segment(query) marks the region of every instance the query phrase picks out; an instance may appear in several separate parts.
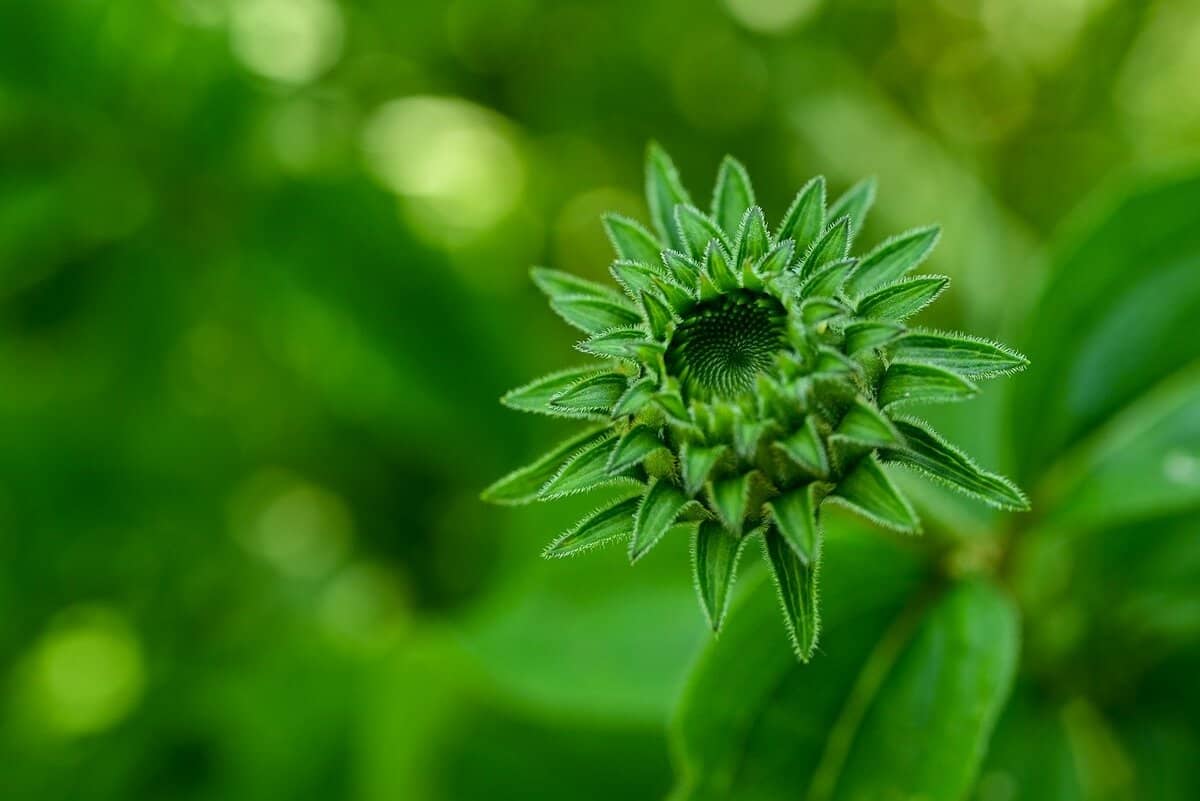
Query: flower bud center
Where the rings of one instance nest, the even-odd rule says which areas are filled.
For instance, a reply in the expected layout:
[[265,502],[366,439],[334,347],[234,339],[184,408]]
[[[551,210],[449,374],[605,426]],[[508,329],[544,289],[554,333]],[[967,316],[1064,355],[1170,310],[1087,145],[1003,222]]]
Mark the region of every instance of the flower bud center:
[[666,353],[666,363],[671,374],[680,380],[685,395],[690,398],[735,397],[752,389],[757,375],[772,368],[775,356],[785,344],[786,311],[773,297],[738,291],[696,306],[677,327]]

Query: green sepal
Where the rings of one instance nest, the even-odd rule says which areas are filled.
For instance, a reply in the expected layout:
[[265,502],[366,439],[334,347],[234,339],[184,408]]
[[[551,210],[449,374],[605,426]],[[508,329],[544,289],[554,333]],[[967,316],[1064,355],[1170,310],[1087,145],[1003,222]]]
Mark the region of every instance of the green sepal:
[[551,407],[577,412],[608,415],[628,387],[628,377],[619,373],[603,372],[579,380],[554,395],[550,400]]
[[739,415],[734,421],[732,430],[735,450],[739,456],[748,461],[752,461],[757,451],[759,443],[769,429],[777,424],[770,420],[758,419],[744,415]]
[[716,240],[728,246],[731,244],[723,230],[707,215],[692,205],[680,205],[675,208],[675,224],[688,252],[695,258],[702,257],[711,241]]
[[736,271],[744,275],[748,268],[757,262],[769,250],[771,243],[762,209],[756,206],[747,210],[739,225],[739,230],[734,267]]
[[884,414],[863,398],[859,397],[855,399],[850,408],[836,428],[833,436],[839,439],[869,448],[892,448],[903,447],[904,441],[899,431]]
[[681,252],[673,250],[664,250],[661,255],[661,260],[667,270],[667,275],[677,283],[687,287],[696,286],[700,270],[700,265],[689,256]]
[[849,253],[850,223],[849,218],[842,216],[827,226],[821,236],[810,248],[803,259],[802,274],[807,277],[828,263],[845,259]]
[[1029,501],[1021,490],[1005,477],[983,470],[961,451],[949,443],[925,423],[915,419],[899,419],[894,422],[907,443],[905,447],[885,453],[884,458],[916,469],[933,479],[1000,509],[1018,511],[1029,510]]
[[787,456],[789,460],[810,474],[816,477],[826,477],[829,472],[829,463],[827,451],[817,428],[815,419],[811,416],[806,419],[804,424],[787,437],[776,441],[774,445]]
[[784,217],[776,237],[780,241],[789,238],[795,240],[797,252],[806,252],[812,245],[823,229],[825,222],[826,183],[823,176],[817,176],[806,183],[797,195]]
[[614,540],[631,536],[633,528],[633,520],[639,503],[640,495],[620,500],[598,509],[589,514],[546,546],[542,553],[543,558],[560,558],[574,555],[603,545]]
[[841,316],[850,314],[851,310],[843,304],[831,298],[815,297],[803,301],[800,306],[800,317],[804,324],[812,325]]
[[639,425],[633,427],[619,438],[609,457],[606,468],[611,473],[624,471],[640,463],[653,452],[664,447],[664,443],[659,437],[656,431],[648,426]]
[[610,272],[628,296],[637,301],[642,292],[652,291],[654,287],[654,278],[661,274],[652,264],[657,263],[657,255],[656,261],[649,264],[625,260],[615,261],[610,267]]
[[822,536],[818,518],[819,500],[816,484],[809,484],[788,492],[770,501],[767,505],[776,528],[800,560],[806,565],[812,565],[820,553]]
[[881,407],[885,409],[911,403],[938,403],[955,402],[970,399],[979,393],[976,385],[958,374],[932,365],[896,361],[889,366],[880,385],[878,400]]
[[631,476],[611,474],[607,469],[608,462],[617,442],[616,436],[609,436],[588,444],[571,457],[538,493],[538,500],[551,500],[587,492],[598,488],[624,484],[635,485],[641,483]]
[[668,304],[656,294],[647,292],[641,294],[641,303],[645,320],[649,331],[653,338],[660,341],[665,341],[668,337],[674,324],[674,316]]
[[936,244],[940,236],[940,227],[935,225],[911,230],[886,240],[864,257],[846,284],[846,292],[852,297],[858,297],[878,287],[901,279],[921,264]]
[[624,299],[610,287],[557,270],[543,267],[535,267],[530,270],[531,277],[537,287],[551,300],[562,297],[585,296],[611,300],[619,304],[624,303]]
[[723,621],[736,579],[736,568],[743,549],[749,538],[737,536],[715,521],[707,520],[700,522],[693,537],[692,548],[694,581],[702,608],[713,632],[718,631]]
[[591,295],[570,295],[554,297],[550,302],[551,308],[568,323],[590,334],[614,328],[639,323],[640,318],[635,308],[629,305],[627,301],[615,294],[608,297],[598,297]]
[[908,501],[897,489],[886,474],[874,455],[868,455],[839,482],[827,500],[841,504],[882,526],[902,533],[911,534],[919,533],[920,527],[916,515]]
[[630,385],[626,391],[613,407],[612,416],[633,415],[638,413],[653,400],[654,394],[657,390],[657,383],[650,376],[641,379]]
[[740,285],[736,273],[730,264],[729,257],[725,250],[718,244],[714,242],[709,247],[705,254],[704,271],[709,277],[714,285],[724,292],[736,290]]
[[829,263],[819,269],[805,280],[799,287],[798,292],[801,297],[834,297],[840,294],[843,284],[858,260],[851,258],[846,258]]
[[651,217],[655,227],[663,241],[669,242],[671,246],[682,250],[686,245],[676,228],[674,212],[677,205],[691,204],[691,198],[682,184],[676,167],[665,151],[656,143],[651,143],[647,149],[646,168],[646,195]]
[[654,280],[655,288],[671,307],[676,317],[680,317],[693,307],[696,301],[690,290],[672,280],[665,277],[656,277]]
[[873,176],[860,181],[850,188],[829,207],[827,218],[835,220],[844,215],[849,217],[851,221],[849,233],[849,240],[851,244],[861,229],[874,202],[876,190],[876,181]]
[[820,626],[818,602],[818,586],[820,563],[819,555],[807,565],[803,562],[778,531],[772,527],[766,530],[763,541],[763,547],[781,603],[790,639],[797,657],[804,663],[812,657],[818,641]]
[[680,449],[679,457],[681,472],[681,476],[685,491],[689,497],[693,497],[700,492],[707,481],[713,469],[728,451],[728,445],[701,446],[686,442]]
[[852,360],[839,350],[822,345],[818,350],[816,359],[813,369],[813,375],[847,375],[861,372],[861,366]]
[[795,247],[793,240],[785,240],[774,247],[757,261],[752,268],[754,274],[758,276],[760,280],[764,280],[771,276],[780,274],[791,265]]
[[631,562],[635,562],[656,545],[672,526],[686,505],[693,502],[685,496],[681,490],[668,481],[659,479],[652,479],[648,488],[639,505],[634,519],[633,534],[630,540],[629,555]]
[[690,430],[696,427],[679,393],[674,391],[660,391],[653,396],[653,401],[665,414],[669,423],[676,427]]
[[496,481],[481,493],[481,500],[503,505],[523,505],[537,500],[539,492],[572,456],[588,446],[608,438],[610,428],[606,425],[599,428],[592,428],[565,440],[532,463],[513,471]]
[[907,333],[890,346],[889,350],[897,359],[934,365],[951,371],[968,378],[989,378],[1013,373],[1024,369],[1029,363],[1027,358],[1020,353],[1008,347],[986,339],[957,333],[944,333],[932,331],[914,331]]
[[881,347],[895,340],[903,334],[905,330],[903,326],[897,323],[883,320],[860,320],[845,326],[843,346],[846,353],[852,355],[868,349]]
[[571,368],[549,374],[510,391],[500,398],[501,403],[513,409],[551,416],[581,419],[601,419],[605,416],[584,411],[552,406],[551,401],[554,397],[581,380],[610,371],[599,370],[594,365],[582,367]]
[[860,300],[857,306],[857,313],[863,318],[886,319],[902,322],[933,302],[944,290],[949,283],[949,278],[944,276],[921,276],[900,280],[875,291]]
[[750,511],[751,498],[755,483],[764,481],[757,471],[751,471],[735,477],[709,482],[707,486],[707,493],[710,503],[710,507],[725,526],[735,533],[742,533],[746,516]]
[[602,222],[609,239],[619,259],[652,265],[657,263],[662,248],[659,241],[638,222],[625,216],[613,213],[609,213],[602,216]]
[[639,325],[612,329],[598,333],[576,345],[576,349],[588,354],[603,358],[616,358],[637,361],[645,361],[665,351],[665,347],[660,343],[648,340],[644,327]]
[[755,205],[755,197],[750,177],[744,166],[736,159],[727,155],[720,165],[714,189],[711,207],[711,216],[731,240],[738,235],[740,222],[747,209]]

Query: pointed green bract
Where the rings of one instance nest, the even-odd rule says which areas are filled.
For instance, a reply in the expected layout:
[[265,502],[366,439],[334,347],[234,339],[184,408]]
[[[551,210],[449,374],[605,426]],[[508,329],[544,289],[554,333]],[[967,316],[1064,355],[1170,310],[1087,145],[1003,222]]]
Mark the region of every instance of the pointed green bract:
[[598,373],[598,374],[581,379],[553,396],[550,401],[551,407],[582,413],[609,414],[616,403],[624,393],[628,385],[628,378],[618,373]]
[[645,460],[650,454],[663,447],[663,443],[654,430],[647,426],[640,425],[634,427],[620,437],[609,458],[607,468],[609,472],[618,472],[623,471]]
[[887,370],[880,387],[878,398],[880,405],[885,409],[902,405],[918,403],[936,403],[955,402],[970,399],[978,393],[977,387],[970,381],[953,372],[931,365],[902,362],[893,362]]
[[596,414],[581,410],[552,406],[551,402],[553,398],[581,380],[607,371],[600,371],[594,366],[568,369],[550,374],[509,392],[500,399],[503,404],[514,409],[552,416],[586,419],[595,418]]
[[799,252],[805,252],[817,239],[825,225],[826,184],[823,177],[817,177],[812,179],[800,190],[781,223],[777,236],[777,240],[793,239]]
[[[618,260],[611,265],[610,271],[614,278],[630,298],[637,300],[642,292],[648,292],[654,289],[654,279],[662,273],[650,264],[625,260]],[[657,259],[654,263],[658,263]]]
[[823,441],[813,419],[809,417],[804,424],[789,436],[777,442],[776,446],[794,463],[816,477],[825,477],[829,470],[829,461]]
[[844,215],[850,218],[850,224],[849,237],[851,242],[861,229],[868,213],[873,204],[876,190],[876,183],[874,178],[867,178],[852,186],[849,190],[830,205],[827,215],[827,219],[835,220]]
[[988,378],[1011,373],[1023,369],[1029,361],[1015,350],[985,339],[966,335],[924,331],[907,332],[889,348],[896,358],[933,365],[951,371],[968,378]]
[[480,498],[489,502],[510,505],[526,504],[536,500],[542,487],[558,473],[574,454],[611,436],[607,426],[591,429],[563,441],[533,463],[512,472],[497,481],[483,491]]
[[835,437],[872,448],[889,448],[902,446],[904,441],[896,427],[879,409],[860,397],[856,399],[835,430]]
[[860,316],[898,321],[904,321],[931,303],[939,296],[949,283],[949,279],[944,276],[928,276],[901,280],[877,290],[863,298],[858,304],[857,311]]
[[536,267],[531,270],[531,276],[536,286],[552,300],[567,297],[591,297],[623,303],[623,298],[610,287],[577,277],[565,272],[543,267]]
[[768,529],[764,537],[764,549],[779,596],[788,630],[795,652],[800,660],[806,662],[812,657],[819,637],[820,623],[817,599],[820,562],[819,554],[807,564],[801,560],[776,530]]
[[904,533],[918,533],[919,525],[915,513],[909,503],[898,491],[873,455],[865,458],[845,477],[839,482],[831,497],[880,525]]
[[725,526],[736,533],[741,533],[749,507],[752,485],[756,478],[757,473],[752,472],[709,483],[708,494],[711,507]]
[[608,470],[607,465],[617,442],[616,438],[610,435],[587,444],[580,448],[543,487],[538,494],[538,500],[549,500],[578,494],[599,487],[639,483],[629,475],[613,474]]
[[849,251],[850,221],[848,217],[837,218],[827,228],[805,256],[803,270],[805,275],[813,274],[826,264],[845,259]]
[[847,354],[854,355],[866,350],[880,347],[900,337],[904,331],[903,325],[886,321],[869,320],[856,322],[846,326],[845,331],[844,347]]
[[914,419],[899,419],[894,423],[904,438],[904,446],[888,453],[888,458],[901,464],[912,466],[934,479],[1001,509],[1023,511],[1029,508],[1028,500],[1014,484],[1001,476],[982,470],[962,452],[947,442],[926,424]]
[[638,322],[640,318],[636,310],[623,299],[597,297],[590,295],[568,295],[554,298],[551,302],[552,309],[568,322],[586,333],[591,334],[617,327],[629,325]]
[[682,184],[676,167],[664,150],[656,144],[651,144],[647,152],[646,175],[646,194],[652,220],[661,240],[680,250],[685,249],[685,244],[675,225],[675,206],[682,204],[691,204],[690,196]]
[[801,561],[806,565],[812,565],[819,556],[821,534],[817,517],[818,501],[816,497],[815,485],[809,484],[793,490],[771,501],[768,505],[777,530]]
[[647,337],[647,333],[642,325],[611,329],[594,335],[576,345],[578,350],[600,357],[608,357],[632,360],[645,359],[649,353],[661,353],[663,349],[661,343],[652,342]]
[[703,256],[711,240],[716,240],[728,245],[730,241],[714,221],[698,209],[689,205],[680,205],[675,209],[676,226],[680,236],[689,253],[694,257],[698,258]]
[[717,631],[721,626],[736,577],[736,568],[742,551],[748,538],[737,536],[715,521],[708,520],[700,522],[693,539],[693,563],[695,583],[702,607],[713,631]]
[[716,243],[711,243],[705,255],[704,268],[705,274],[709,277],[716,288],[724,292],[728,292],[738,289],[739,283],[737,276],[730,264],[729,257],[723,249]]
[[750,178],[743,165],[733,157],[725,156],[719,169],[713,196],[711,211],[712,217],[720,227],[731,239],[737,236],[740,222],[746,210],[755,205],[755,198]]
[[794,243],[789,240],[777,245],[761,258],[754,268],[755,274],[762,278],[782,272],[790,266],[794,250]]
[[883,242],[863,259],[847,283],[846,290],[851,297],[860,296],[878,287],[901,279],[921,264],[936,244],[940,234],[940,226],[930,226],[913,230]]
[[842,285],[857,263],[856,259],[841,259],[826,264],[811,274],[802,284],[799,289],[799,295],[803,297],[835,297],[840,294]]
[[634,497],[615,502],[590,514],[547,546],[543,552],[544,558],[558,558],[568,556],[603,545],[616,539],[628,537],[632,531],[634,514],[638,504],[638,498]]
[[686,443],[680,451],[680,465],[685,492],[690,496],[694,496],[701,490],[708,479],[711,472],[718,462],[728,452],[728,446],[720,445],[705,447]]
[[770,240],[762,210],[756,206],[746,211],[739,226],[739,233],[735,261],[735,270],[743,273],[747,267],[752,265],[767,252],[770,246]]
[[623,260],[648,264],[656,264],[661,250],[658,240],[636,221],[617,214],[608,214],[603,217],[603,224],[610,240],[619,258]]
[[650,333],[656,340],[665,340],[674,324],[673,312],[664,301],[657,294],[649,293],[642,293],[641,300],[643,314]]
[[629,554],[631,561],[636,561],[658,543],[675,522],[678,516],[691,501],[676,487],[668,481],[655,479],[651,482],[634,518],[633,536],[630,541]]

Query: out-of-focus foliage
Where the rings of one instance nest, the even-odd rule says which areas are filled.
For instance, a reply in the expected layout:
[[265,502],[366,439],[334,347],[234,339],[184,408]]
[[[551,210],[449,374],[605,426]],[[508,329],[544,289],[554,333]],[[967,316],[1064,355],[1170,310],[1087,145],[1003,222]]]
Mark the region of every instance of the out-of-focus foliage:
[[[683,542],[665,542],[631,571],[618,549],[571,563],[537,561],[543,538],[586,511],[577,503],[500,513],[475,500],[493,476],[538,454],[548,423],[505,413],[495,398],[525,377],[572,363],[569,343],[525,276],[534,262],[599,279],[609,266],[601,210],[645,216],[636,192],[645,140],[661,139],[688,175],[706,174],[727,151],[747,162],[762,205],[777,218],[804,177],[824,172],[835,194],[866,173],[884,187],[862,240],[937,219],[945,234],[927,269],[952,276],[956,289],[923,323],[1014,340],[1034,366],[1013,380],[1013,426],[1003,394],[934,415],[936,424],[987,465],[1013,469],[1034,494],[1034,515],[1002,520],[936,492],[919,495],[923,511],[944,520],[949,566],[960,573],[997,561],[991,532],[1005,535],[998,575],[1022,612],[1021,674],[979,771],[977,798],[1196,798],[1200,651],[1195,351],[1197,193],[1192,166],[1200,156],[1199,7],[1179,0],[1051,2],[571,1],[81,0],[0,3],[0,798],[11,799],[414,799],[663,797],[690,763],[670,760],[666,725],[706,632],[695,614]],[[800,703],[837,664],[854,664],[887,624],[893,584],[925,579],[884,535],[855,538],[847,523],[844,545],[829,544],[844,577],[879,575],[858,619],[831,620],[809,675],[793,667],[778,691]],[[784,750],[755,755],[759,788],[800,767],[805,719],[774,713],[755,724]],[[864,734],[885,739],[904,707],[864,711]],[[897,653],[896,693],[918,680],[921,654]],[[728,636],[752,622],[757,594],[734,600]],[[775,648],[773,626],[754,646]]]

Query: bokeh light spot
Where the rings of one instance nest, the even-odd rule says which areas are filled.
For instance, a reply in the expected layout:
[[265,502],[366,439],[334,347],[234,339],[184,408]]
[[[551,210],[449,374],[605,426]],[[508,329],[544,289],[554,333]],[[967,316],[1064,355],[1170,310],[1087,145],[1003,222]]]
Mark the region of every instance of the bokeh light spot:
[[336,62],[341,55],[344,33],[342,16],[338,7],[329,0],[238,0],[232,7],[230,35],[234,54],[248,69],[264,77],[290,84],[302,84],[312,81]]
[[775,33],[787,31],[810,17],[820,4],[820,0],[725,0],[725,4],[731,16],[746,28],[761,33]]
[[353,534],[353,524],[350,512],[340,497],[322,487],[282,471],[266,470],[251,478],[239,491],[234,508],[234,533],[247,549],[257,554],[284,574],[299,578],[313,578],[326,574],[336,567],[350,546]]

